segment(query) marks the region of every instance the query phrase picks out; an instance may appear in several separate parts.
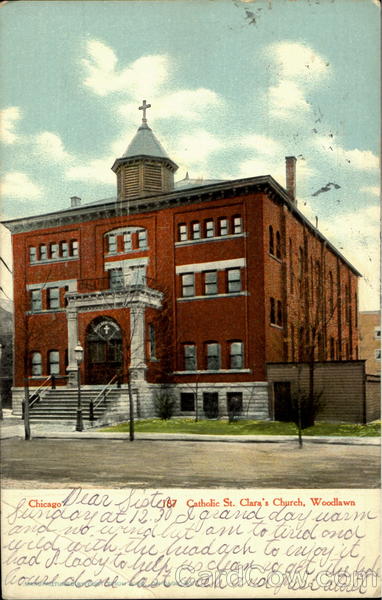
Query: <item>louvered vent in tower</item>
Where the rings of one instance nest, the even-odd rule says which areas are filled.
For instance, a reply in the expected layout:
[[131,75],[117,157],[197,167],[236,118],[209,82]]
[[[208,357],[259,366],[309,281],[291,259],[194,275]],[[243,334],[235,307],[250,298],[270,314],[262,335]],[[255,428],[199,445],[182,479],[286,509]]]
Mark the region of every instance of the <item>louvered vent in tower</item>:
[[160,165],[144,164],[143,182],[143,186],[145,191],[152,192],[158,192],[162,191],[162,170]]
[[123,193],[124,197],[134,196],[139,194],[139,165],[132,165],[124,168],[122,173],[123,181]]

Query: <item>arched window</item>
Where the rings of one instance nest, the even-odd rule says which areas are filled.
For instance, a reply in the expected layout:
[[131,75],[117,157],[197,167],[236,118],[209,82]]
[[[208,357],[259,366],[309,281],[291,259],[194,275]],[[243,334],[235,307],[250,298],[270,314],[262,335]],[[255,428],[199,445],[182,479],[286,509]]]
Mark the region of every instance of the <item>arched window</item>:
[[31,375],[34,376],[40,376],[42,373],[42,362],[41,353],[39,352],[33,352],[31,356]]
[[270,224],[269,229],[269,253],[272,255],[274,255],[274,235],[273,228]]
[[49,372],[50,375],[56,375],[60,373],[59,355],[59,351],[55,350],[51,350],[48,354],[48,358]]
[[243,347],[243,342],[239,341],[234,341],[230,343],[230,369],[242,369],[244,364]]

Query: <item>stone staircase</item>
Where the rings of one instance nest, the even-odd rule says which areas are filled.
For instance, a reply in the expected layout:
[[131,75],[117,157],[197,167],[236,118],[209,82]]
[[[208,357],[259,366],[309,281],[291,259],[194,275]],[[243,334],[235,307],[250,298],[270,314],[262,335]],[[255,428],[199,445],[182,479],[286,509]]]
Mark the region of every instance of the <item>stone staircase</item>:
[[[58,388],[47,390],[42,398],[31,407],[30,412],[30,420],[35,422],[40,421],[64,421],[75,422],[77,413],[78,391],[75,389]],[[121,395],[121,389],[113,389],[107,394],[106,401],[102,400],[94,410],[94,424],[101,419],[107,410],[112,410],[113,404],[117,404]],[[87,426],[91,425],[89,418],[89,406],[92,398],[94,402],[99,402],[101,397],[98,397],[100,389],[81,389],[81,402],[83,423]]]

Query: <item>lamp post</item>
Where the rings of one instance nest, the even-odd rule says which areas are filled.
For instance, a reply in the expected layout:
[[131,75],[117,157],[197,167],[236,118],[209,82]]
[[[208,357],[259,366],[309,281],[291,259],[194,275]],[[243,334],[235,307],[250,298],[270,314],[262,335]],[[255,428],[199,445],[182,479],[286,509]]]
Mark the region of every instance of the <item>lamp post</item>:
[[74,352],[77,365],[77,377],[78,395],[77,412],[76,427],[76,431],[83,431],[82,411],[81,402],[81,388],[80,369],[80,365],[83,359],[83,353],[84,351],[79,341],[78,341],[77,345],[74,349]]

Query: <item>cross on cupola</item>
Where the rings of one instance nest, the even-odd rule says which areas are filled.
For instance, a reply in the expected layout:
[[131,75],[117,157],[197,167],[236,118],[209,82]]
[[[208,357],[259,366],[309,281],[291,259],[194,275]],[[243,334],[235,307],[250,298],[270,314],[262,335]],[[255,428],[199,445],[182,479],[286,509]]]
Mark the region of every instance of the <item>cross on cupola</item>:
[[146,114],[146,110],[151,107],[151,104],[147,104],[145,99],[143,102],[142,106],[138,107],[140,108],[138,109],[143,111],[143,115],[142,122],[143,124],[147,124]]

